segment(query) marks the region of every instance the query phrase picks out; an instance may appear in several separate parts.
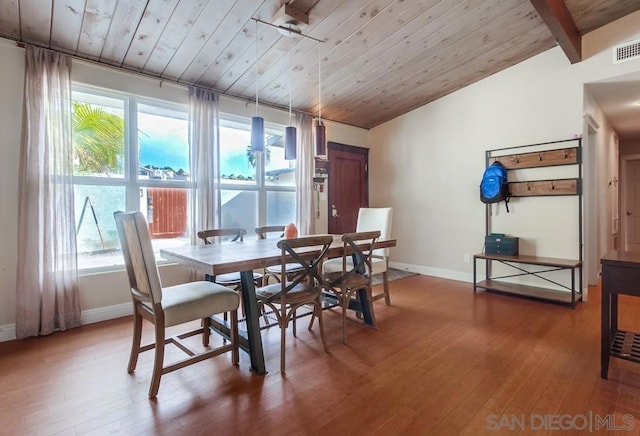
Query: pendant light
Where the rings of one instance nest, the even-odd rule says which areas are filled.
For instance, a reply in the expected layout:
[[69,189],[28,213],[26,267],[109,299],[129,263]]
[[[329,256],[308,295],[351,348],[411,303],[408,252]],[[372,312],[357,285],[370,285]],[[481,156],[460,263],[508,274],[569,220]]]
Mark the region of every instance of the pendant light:
[[315,127],[315,140],[316,156],[326,156],[326,130],[324,124],[322,123],[321,90],[321,73],[320,44],[318,41],[318,118],[317,123]]
[[290,126],[285,128],[285,160],[296,160],[297,156],[297,132],[296,127]]
[[[263,21],[257,18],[250,18],[256,22],[256,116],[252,118],[251,147],[250,145],[251,152],[261,152],[265,150],[264,129],[264,119],[258,116],[258,60],[259,56],[258,49],[258,41],[257,24],[259,23],[276,28],[286,36],[298,36],[313,40],[318,43],[318,103],[319,107],[317,123],[315,127],[315,139],[316,155],[322,156],[326,156],[326,134],[325,127],[322,121],[321,106],[321,80],[320,73],[321,69],[320,60],[320,43],[326,41],[302,34],[296,22],[291,21],[284,24],[286,25],[279,25]],[[289,80],[289,127],[285,128],[285,148],[284,152],[286,160],[293,160],[297,158],[297,128],[291,125],[292,106],[291,95],[291,80]],[[289,51],[289,67],[291,71],[291,55]],[[304,21],[306,25],[308,21]]]
[[255,31],[256,59],[255,64],[256,75],[255,82],[256,106],[256,115],[252,117],[251,130],[251,143],[250,148],[251,152],[256,153],[263,152],[265,148],[264,119],[258,116],[258,60],[259,56],[258,47],[258,24],[256,20]]
[[[289,83],[288,87],[289,95],[289,126],[285,128],[285,135],[284,156],[285,160],[295,160],[297,157],[297,134],[296,127],[291,126],[291,118],[292,114],[291,107],[291,78],[290,76],[288,81]],[[291,50],[288,54],[289,58],[289,77],[291,71]]]

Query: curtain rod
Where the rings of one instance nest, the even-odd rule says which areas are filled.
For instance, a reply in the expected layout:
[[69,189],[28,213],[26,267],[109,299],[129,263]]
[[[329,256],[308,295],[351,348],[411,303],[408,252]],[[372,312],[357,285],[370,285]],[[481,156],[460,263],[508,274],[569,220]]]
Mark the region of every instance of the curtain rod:
[[[207,88],[188,82],[177,79],[166,78],[152,74],[138,71],[122,66],[118,66],[100,62],[92,59],[77,55],[70,54],[41,45],[37,44],[29,43],[29,45],[35,46],[48,51],[65,55],[77,60],[93,64],[102,67],[108,67],[118,69],[130,73],[162,82],[170,82],[185,86],[190,86],[201,89],[215,92],[220,95],[228,97],[248,103],[256,103],[252,98],[246,97],[224,92],[211,88]],[[264,106],[289,112],[289,108],[287,107],[274,104],[261,102],[261,106]],[[292,109],[293,113],[308,115],[312,117],[316,117],[316,115],[307,111]],[[28,44],[14,39],[16,46],[20,48],[24,48]]]

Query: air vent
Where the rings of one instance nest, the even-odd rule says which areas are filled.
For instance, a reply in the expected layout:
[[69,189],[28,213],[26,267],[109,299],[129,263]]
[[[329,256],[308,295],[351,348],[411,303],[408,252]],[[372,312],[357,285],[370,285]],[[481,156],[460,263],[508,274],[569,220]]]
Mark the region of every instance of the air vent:
[[619,63],[628,61],[633,59],[640,58],[640,40],[635,40],[613,47],[613,63]]

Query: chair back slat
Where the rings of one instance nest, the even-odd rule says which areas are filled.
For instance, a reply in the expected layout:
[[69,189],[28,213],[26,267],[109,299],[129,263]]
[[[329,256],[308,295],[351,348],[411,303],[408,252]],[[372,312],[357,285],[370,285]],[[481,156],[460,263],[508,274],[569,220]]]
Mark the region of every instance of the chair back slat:
[[284,237],[284,233],[285,225],[275,225],[273,226],[267,226],[255,227],[255,231],[259,238],[260,239],[268,239],[269,234],[276,233],[278,238]]
[[222,228],[218,229],[210,229],[199,231],[196,236],[202,240],[205,245],[209,245],[215,243],[215,241],[221,242],[223,237],[230,237],[229,239],[231,242],[242,241],[247,232],[242,228]]
[[321,236],[311,236],[298,238],[282,239],[277,242],[277,246],[281,251],[281,261],[283,278],[286,275],[285,264],[297,263],[301,266],[301,270],[291,282],[284,280],[281,281],[281,290],[269,299],[273,300],[281,298],[288,292],[302,282],[306,281],[314,285],[322,283],[322,278],[320,272],[320,268],[326,257],[329,248],[333,242],[333,238],[330,234]]
[[132,295],[136,300],[153,303],[160,303],[162,299],[162,287],[152,246],[147,222],[141,212],[115,212],[114,216],[127,271]]
[[[369,232],[363,232],[347,233],[342,236],[343,245],[342,268],[342,274],[338,277],[333,278],[328,285],[329,287],[338,286],[348,276],[354,273],[365,276],[370,277],[372,270],[372,258],[376,249],[376,245],[380,237],[380,231],[373,231]],[[364,244],[368,246],[365,250],[361,245]],[[346,262],[351,257],[352,262]]]
[[[353,251],[352,255],[353,265],[349,272],[353,272],[370,275],[372,270],[371,259],[375,252],[375,246],[381,234],[380,230],[367,232],[347,233],[342,236],[345,250],[345,256],[342,257],[346,259],[347,248],[349,248]],[[358,244],[358,242],[366,241],[370,243],[370,249],[363,250]],[[344,270],[346,270],[346,264]]]

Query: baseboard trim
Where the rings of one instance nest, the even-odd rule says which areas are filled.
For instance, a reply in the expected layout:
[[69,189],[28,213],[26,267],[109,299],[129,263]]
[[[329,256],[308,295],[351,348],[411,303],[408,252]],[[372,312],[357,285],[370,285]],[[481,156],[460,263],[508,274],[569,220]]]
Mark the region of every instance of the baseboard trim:
[[84,325],[132,315],[133,311],[132,304],[129,302],[110,306],[82,311],[81,318],[81,324]]
[[0,326],[0,342],[10,341],[11,340],[15,340],[16,338],[16,331],[15,324],[8,324]]
[[435,268],[418,265],[390,261],[389,265],[393,268],[407,271],[423,275],[427,275],[442,278],[473,283],[473,275],[470,273],[464,273],[447,269]]
[[[110,306],[82,311],[81,316],[81,325],[85,325],[132,315],[132,305],[130,302]],[[0,326],[0,342],[10,341],[17,339],[16,334],[16,329],[15,324],[8,324]]]
[[[82,311],[81,318],[81,324],[85,325],[117,318],[132,315],[132,304],[129,302],[110,306]],[[428,267],[417,265],[398,262],[389,262],[390,267],[423,275],[427,275],[442,278],[473,283],[473,275],[452,270]],[[10,341],[16,339],[16,333],[15,324],[8,324],[0,326],[0,342]]]

